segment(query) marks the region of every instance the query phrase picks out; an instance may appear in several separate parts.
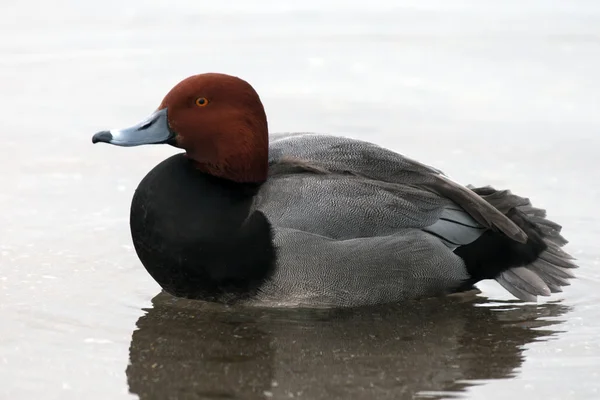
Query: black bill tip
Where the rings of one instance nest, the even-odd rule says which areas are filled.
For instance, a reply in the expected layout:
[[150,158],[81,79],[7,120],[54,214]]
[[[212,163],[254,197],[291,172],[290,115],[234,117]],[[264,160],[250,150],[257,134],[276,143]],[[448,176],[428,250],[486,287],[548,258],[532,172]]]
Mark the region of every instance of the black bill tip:
[[110,143],[113,139],[113,135],[108,131],[102,131],[93,135],[92,139],[92,143],[97,143],[101,142]]

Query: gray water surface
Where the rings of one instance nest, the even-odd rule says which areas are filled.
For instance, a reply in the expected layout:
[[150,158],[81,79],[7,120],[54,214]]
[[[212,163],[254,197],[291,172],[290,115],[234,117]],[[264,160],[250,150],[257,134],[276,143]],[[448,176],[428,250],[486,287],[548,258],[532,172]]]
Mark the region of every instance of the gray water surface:
[[[409,399],[414,397],[488,399],[600,399],[600,216],[598,212],[600,171],[600,3],[593,1],[440,0],[306,1],[109,1],[101,2],[28,0],[0,5],[0,399],[291,399]],[[357,310],[244,310],[175,299],[164,294],[144,270],[132,249],[128,225],[129,204],[137,183],[156,163],[179,150],[163,146],[120,148],[91,144],[91,135],[98,130],[131,125],[153,111],[170,88],[188,75],[215,70],[240,76],[252,83],[264,101],[272,131],[319,131],[370,140],[440,168],[460,182],[508,188],[549,210],[549,216],[563,225],[569,251],[579,259],[578,279],[561,294],[532,305],[517,302],[493,281],[479,284],[482,294],[474,298],[435,300]]]

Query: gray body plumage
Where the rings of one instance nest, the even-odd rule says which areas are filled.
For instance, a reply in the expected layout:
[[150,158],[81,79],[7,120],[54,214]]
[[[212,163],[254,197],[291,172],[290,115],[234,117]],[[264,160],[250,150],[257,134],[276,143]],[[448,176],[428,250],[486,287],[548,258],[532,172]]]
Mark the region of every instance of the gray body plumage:
[[[440,171],[370,143],[340,137],[314,134],[284,134],[270,136],[270,176],[255,198],[254,207],[264,213],[272,224],[278,257],[277,267],[273,276],[261,289],[254,302],[271,302],[279,305],[346,306],[373,304],[450,293],[469,278],[464,261],[453,252],[458,247],[474,242],[488,229],[496,230],[519,242],[525,242],[527,235],[501,209],[521,207],[549,231],[548,242],[563,240],[559,233],[560,227],[546,220],[542,210],[534,209],[526,199],[510,194],[487,200],[470,189],[452,181]],[[549,263],[550,267],[538,264],[507,271],[496,279],[520,299],[529,300],[559,290],[573,266],[559,247],[562,243],[549,247],[548,254],[558,254],[559,262]]]

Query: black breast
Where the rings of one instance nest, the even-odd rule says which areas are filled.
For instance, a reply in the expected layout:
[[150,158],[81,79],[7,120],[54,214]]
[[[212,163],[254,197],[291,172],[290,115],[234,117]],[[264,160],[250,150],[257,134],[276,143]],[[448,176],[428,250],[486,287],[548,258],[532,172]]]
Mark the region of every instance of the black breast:
[[136,251],[145,268],[164,290],[176,296],[214,301],[231,301],[252,296],[269,277],[275,265],[275,250],[273,244],[271,227],[265,215],[258,211],[251,211],[252,200],[258,189],[257,185],[236,183],[198,172],[184,155],[178,154],[163,161],[147,174],[138,186],[132,201],[130,217],[131,232]]

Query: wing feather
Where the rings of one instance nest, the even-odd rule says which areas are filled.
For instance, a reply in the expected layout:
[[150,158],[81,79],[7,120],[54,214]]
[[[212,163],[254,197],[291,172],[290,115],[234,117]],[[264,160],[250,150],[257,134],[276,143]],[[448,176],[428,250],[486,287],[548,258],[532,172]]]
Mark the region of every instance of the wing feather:
[[481,226],[499,230],[515,240],[524,243],[528,239],[524,231],[500,211],[470,189],[453,181],[440,171],[400,154],[368,142],[336,136],[313,134],[298,134],[278,137],[270,142],[270,160],[272,165],[283,162],[284,158],[300,160],[305,163],[312,163],[314,167],[334,174],[353,175],[378,183],[397,185],[403,188],[399,192],[406,191],[406,187],[418,188],[422,193],[427,191],[436,193],[448,202],[438,209],[436,217],[440,217],[442,211],[452,203],[465,211]]

